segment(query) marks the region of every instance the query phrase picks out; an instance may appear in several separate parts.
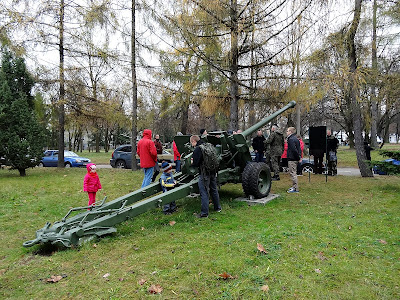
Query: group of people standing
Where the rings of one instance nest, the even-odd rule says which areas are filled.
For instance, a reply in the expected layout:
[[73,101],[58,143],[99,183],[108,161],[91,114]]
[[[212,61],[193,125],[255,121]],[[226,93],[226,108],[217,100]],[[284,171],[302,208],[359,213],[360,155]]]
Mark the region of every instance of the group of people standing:
[[[204,142],[202,139],[206,138],[208,132],[204,129],[200,130],[201,137],[194,135],[190,137],[190,142],[194,149],[192,166],[198,168],[200,174],[198,186],[201,198],[201,212],[195,216],[200,218],[204,218],[208,217],[209,209],[209,198],[208,193],[210,193],[215,211],[220,212],[221,210],[217,186],[216,173],[217,170],[209,171],[203,167],[204,163],[203,151],[201,150],[201,146]],[[143,138],[138,142],[137,149],[137,153],[140,158],[140,166],[144,171],[144,178],[142,184],[142,188],[148,185],[154,180],[157,175],[157,154],[162,154],[162,145],[157,134],[155,137],[155,141],[151,141],[152,133],[150,129],[143,130]],[[160,183],[164,193],[174,188],[177,184],[172,173],[172,166],[164,161],[161,166],[162,174],[160,178]],[[176,172],[180,172],[181,166],[181,156],[174,140],[173,144],[174,160],[176,168]],[[170,214],[176,211],[176,203],[174,201],[163,206],[163,210],[164,214]],[[176,135],[183,135],[179,131]]]
[[280,174],[279,176],[281,159],[284,155],[285,162],[287,162],[289,171],[292,181],[292,187],[288,189],[288,193],[298,193],[297,168],[298,163],[301,162],[303,150],[300,144],[300,142],[296,135],[296,129],[293,127],[289,127],[286,132],[287,133],[286,142],[282,132],[281,132],[276,124],[271,127],[271,132],[267,140],[264,136],[261,130],[258,130],[257,135],[252,142],[253,149],[255,152],[255,162],[264,162],[264,152],[267,153],[265,162],[269,165],[274,174],[271,180],[280,180]]

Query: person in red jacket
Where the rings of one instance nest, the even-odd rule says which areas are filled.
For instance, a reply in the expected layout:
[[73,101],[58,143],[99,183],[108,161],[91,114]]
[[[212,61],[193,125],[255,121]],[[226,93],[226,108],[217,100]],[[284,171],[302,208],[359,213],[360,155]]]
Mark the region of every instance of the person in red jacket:
[[[175,141],[173,141],[173,151],[174,155],[175,169],[176,173],[180,172],[181,170],[181,156],[176,145]],[[183,135],[180,131],[179,133],[178,131],[177,136],[181,136]]]
[[154,143],[152,140],[152,131],[149,129],[145,129],[143,132],[143,138],[138,142],[137,149],[137,153],[140,158],[140,166],[144,171],[144,178],[142,184],[142,188],[149,185],[151,182],[155,165],[157,161],[157,151]]
[[84,191],[88,193],[88,199],[89,197],[88,206],[89,206],[93,205],[96,201],[96,194],[98,190],[102,189],[101,183],[100,182],[99,177],[96,171],[96,165],[92,163],[91,163],[86,166],[88,172],[87,173],[84,178],[84,182],[83,187]]
[[284,146],[284,151],[281,157],[281,165],[284,172],[287,172],[288,168],[287,152],[288,148],[288,144],[286,140],[285,139]]

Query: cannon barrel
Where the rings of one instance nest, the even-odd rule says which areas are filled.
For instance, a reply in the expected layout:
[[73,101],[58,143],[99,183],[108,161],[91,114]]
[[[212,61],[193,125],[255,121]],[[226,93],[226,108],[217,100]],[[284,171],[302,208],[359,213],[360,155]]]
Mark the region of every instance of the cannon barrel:
[[296,103],[295,101],[290,101],[287,105],[282,108],[269,116],[263,119],[259,122],[247,129],[242,132],[241,134],[245,137],[249,136],[254,132],[261,128],[267,124],[276,117],[281,114],[288,109],[293,107],[297,104]]

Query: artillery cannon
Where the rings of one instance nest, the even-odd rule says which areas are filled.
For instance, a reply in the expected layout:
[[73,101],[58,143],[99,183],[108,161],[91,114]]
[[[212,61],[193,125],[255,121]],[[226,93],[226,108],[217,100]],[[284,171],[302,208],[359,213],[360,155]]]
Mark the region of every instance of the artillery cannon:
[[[86,240],[112,233],[117,231],[115,225],[155,208],[198,192],[198,184],[199,176],[198,169],[191,166],[192,150],[189,142],[190,136],[176,136],[175,141],[182,156],[182,171],[174,176],[177,183],[175,188],[161,194],[161,185],[157,182],[109,202],[106,202],[106,198],[92,206],[79,207],[71,209],[61,220],[52,224],[47,222],[44,227],[36,231],[36,238],[23,243],[24,248],[39,244],[51,243],[68,247],[80,245]],[[215,146],[219,157],[218,184],[222,185],[226,183],[242,183],[244,194],[258,198],[267,196],[271,188],[271,175],[268,166],[264,163],[258,163],[252,162],[250,151],[245,138],[261,128],[288,109],[296,105],[296,101],[292,101],[281,109],[239,134],[230,135],[224,131],[210,132],[206,140]],[[83,211],[73,216],[69,216],[76,211]]]

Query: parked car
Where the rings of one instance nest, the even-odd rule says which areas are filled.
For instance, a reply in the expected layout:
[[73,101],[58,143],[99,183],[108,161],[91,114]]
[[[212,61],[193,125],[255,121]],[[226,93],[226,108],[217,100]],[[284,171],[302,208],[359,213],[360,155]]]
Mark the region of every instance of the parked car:
[[[387,173],[386,171],[381,169],[380,166],[374,166],[373,168],[373,172],[374,174],[383,175],[387,175]],[[385,160],[382,162],[390,163],[394,165],[395,166],[399,166],[400,168],[400,161],[390,158]]]
[[[298,171],[297,169],[298,174],[305,173],[314,173],[315,169],[314,163],[313,159],[303,158],[301,163],[298,166]],[[280,171],[284,172],[288,172],[288,168],[286,167],[282,167],[281,166]],[[251,152],[252,161],[255,161],[255,151]],[[325,171],[325,162],[323,166],[323,171]],[[264,161],[265,163],[265,158]]]
[[[112,156],[110,160],[110,165],[114,168],[126,168],[130,169],[132,166],[132,158],[131,160],[132,153],[132,149],[131,145],[127,144],[129,145],[123,145],[118,147],[113,151]],[[163,153],[157,155],[158,162],[159,164],[163,161],[167,161],[169,163],[173,163],[173,154],[167,150],[163,149]],[[140,159],[138,155],[136,155],[136,162],[139,167],[140,164]]]
[[[90,159],[82,157],[71,151],[66,151],[65,149],[64,154],[64,165],[66,168],[73,167],[83,167],[90,163]],[[44,152],[44,155],[39,164],[39,167],[57,167],[58,161],[58,155],[59,151],[57,150],[48,150]]]

